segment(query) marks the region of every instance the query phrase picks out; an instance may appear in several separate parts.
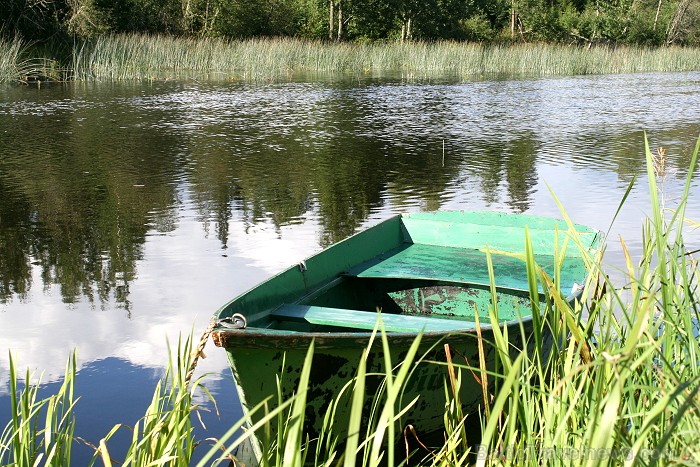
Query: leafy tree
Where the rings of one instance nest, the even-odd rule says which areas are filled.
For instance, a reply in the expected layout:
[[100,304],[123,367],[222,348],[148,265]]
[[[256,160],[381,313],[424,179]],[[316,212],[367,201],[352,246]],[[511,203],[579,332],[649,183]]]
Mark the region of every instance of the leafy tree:
[[2,0],[0,11],[0,36],[10,40],[18,37],[39,45],[73,44],[72,38],[87,39],[103,34],[133,32],[207,37],[218,36],[237,38],[287,36],[335,40],[438,40],[443,39],[481,41],[543,41],[583,45],[595,44],[700,45],[700,0]]
[[679,0],[678,2],[674,2],[673,9],[667,29],[666,40],[666,44],[695,45],[700,44],[700,0]]
[[318,39],[328,37],[328,25],[329,5],[327,0],[296,0],[297,6],[299,13],[297,29],[297,34],[302,37]]
[[660,20],[667,24],[670,12],[668,11],[669,1],[665,5],[657,0],[643,0],[635,3],[631,9],[630,16],[630,21],[625,35],[624,42],[632,44],[636,44],[654,46],[663,45],[665,37],[665,32],[663,28],[658,26]]
[[220,12],[214,24],[213,29],[214,34],[238,38],[243,38],[259,36],[297,36],[299,25],[303,23],[303,3],[292,0],[232,0],[220,3]]
[[514,35],[518,35],[521,39],[529,41],[544,41],[548,40],[559,41],[565,40],[568,35],[564,24],[561,20],[564,15],[570,17],[575,14],[575,7],[567,0],[516,0],[512,5],[514,18],[512,26]]
[[[360,38],[374,40],[389,38],[396,35],[396,32],[400,23],[397,8],[398,0],[351,0],[353,1],[343,0],[345,19],[347,23],[346,37],[353,39]],[[333,38],[337,39],[337,31]],[[336,22],[338,21],[336,8]]]
[[79,37],[88,38],[111,31],[110,30],[109,17],[104,10],[98,7],[95,0],[68,0],[69,10],[69,14],[63,25],[64,29],[70,34]]
[[38,41],[54,40],[64,32],[63,24],[69,13],[69,7],[65,0],[3,0],[3,5],[0,9],[0,34],[11,40],[15,36]]
[[419,7],[414,10],[414,15],[412,33],[413,37],[424,39],[462,39],[460,23],[460,19],[466,17],[468,12],[468,3],[463,0],[428,0],[418,3]]
[[491,40],[494,36],[495,33],[490,22],[484,13],[480,14],[477,14],[465,19],[459,21],[460,34],[465,40],[475,42],[485,42]]
[[96,9],[104,16],[108,29],[114,32],[135,32],[150,33],[179,34],[183,32],[181,4],[179,0],[94,0]]

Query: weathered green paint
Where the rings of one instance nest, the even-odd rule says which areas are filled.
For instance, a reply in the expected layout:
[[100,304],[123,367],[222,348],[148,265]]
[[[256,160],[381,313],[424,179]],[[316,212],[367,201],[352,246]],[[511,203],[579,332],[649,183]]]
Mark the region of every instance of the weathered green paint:
[[[529,230],[537,262],[550,275],[554,274],[555,247],[562,262],[558,278],[563,293],[567,295],[586,279],[588,273],[579,252],[568,238],[567,225],[563,221],[533,216],[484,212],[435,212],[397,216],[334,245],[306,260],[303,265],[292,267],[231,301],[217,312],[216,318],[224,318],[238,312],[246,316],[249,325],[244,329],[217,328],[213,334],[216,344],[226,349],[244,406],[251,407],[277,391],[276,376],[283,375],[282,392],[289,396],[294,389],[305,353],[312,339],[316,348],[308,398],[308,429],[317,431],[328,403],[354,375],[362,351],[368,344],[377,309],[381,309],[395,363],[403,355],[419,331],[424,331],[421,352],[426,360],[445,361],[443,344],[449,344],[456,355],[472,364],[478,363],[474,314],[479,314],[489,367],[493,364],[492,330],[488,313],[493,306],[486,257],[490,253],[494,269],[500,326],[509,328],[510,341],[515,352],[533,331],[532,306],[529,294],[524,260],[525,228]],[[419,362],[406,389],[406,401],[420,394],[419,404],[405,418],[423,432],[441,428],[444,407],[444,366]],[[466,411],[475,410],[481,402],[481,388],[470,375],[464,375],[462,398]],[[576,225],[577,235],[591,251],[599,248],[598,232],[584,226]],[[380,347],[371,351],[368,372],[382,372],[384,361]],[[347,421],[347,407],[340,404],[336,422],[341,433]],[[546,329],[541,329],[545,339],[551,339]]]
[[[476,321],[475,315],[477,312],[482,319],[487,316],[492,305],[491,291],[486,288],[473,287],[464,287],[452,285],[427,285],[414,288],[409,288],[387,293],[401,308],[403,314],[409,315],[418,313],[422,314],[441,315],[452,318],[459,317],[471,321]],[[498,319],[502,322],[515,320],[520,316],[529,316],[531,312],[531,305],[529,294],[501,293],[498,296]]]
[[[486,285],[490,283],[487,265],[487,250],[420,244],[403,244],[405,245],[386,254],[379,260],[375,259],[368,264],[359,265],[351,272],[359,277],[432,279],[460,283]],[[514,256],[511,251],[498,250],[490,252],[494,270],[496,287],[512,290],[528,290],[526,268],[523,256]],[[561,274],[560,280],[563,290],[570,290],[576,282],[585,276],[584,266],[579,257],[566,257],[560,270]],[[551,275],[554,273],[554,256],[539,254],[534,257],[538,264]]]
[[[302,305],[283,305],[272,313],[273,317],[279,320],[286,320],[297,321],[314,325],[347,328],[359,330],[374,330],[379,314],[362,311]],[[381,314],[383,329],[388,332],[444,331],[455,331],[473,330],[476,324],[475,322],[423,316],[416,316],[393,314]]]
[[[448,334],[441,332],[424,334],[418,354],[423,358],[416,363],[402,396],[404,404],[420,395],[417,405],[401,420],[406,424],[411,423],[419,433],[431,433],[442,428],[445,402],[444,389],[446,367],[429,362],[444,362],[446,357],[444,345],[449,343],[453,360],[458,363],[478,366],[479,359],[476,334],[472,332]],[[368,334],[346,333],[334,337],[320,337],[315,340],[316,350],[313,360],[307,397],[306,428],[311,432],[318,432],[331,400],[343,393],[335,415],[335,432],[343,438],[349,419],[350,391],[344,386],[355,376],[361,352],[368,344]],[[252,407],[272,394],[276,394],[277,375],[281,376],[283,397],[290,397],[297,388],[300,372],[306,350],[293,335],[286,334],[278,339],[267,339],[267,345],[275,344],[273,348],[245,346],[226,348],[242,400],[247,407]],[[462,398],[465,413],[475,413],[482,404],[482,388],[470,372],[462,373]],[[395,333],[390,342],[391,361],[395,364],[400,363],[414,338],[415,334]],[[376,342],[368,356],[367,375],[385,373],[384,355],[380,342]],[[492,329],[482,329],[487,362],[495,361]],[[514,351],[523,346],[522,334],[512,328],[510,341]],[[367,392],[371,397],[379,386],[382,378],[368,375]],[[523,322],[524,334],[529,335],[533,330],[533,320]],[[233,336],[227,343],[234,346],[238,340]],[[366,410],[372,402],[368,398]],[[330,346],[329,338],[336,341]]]

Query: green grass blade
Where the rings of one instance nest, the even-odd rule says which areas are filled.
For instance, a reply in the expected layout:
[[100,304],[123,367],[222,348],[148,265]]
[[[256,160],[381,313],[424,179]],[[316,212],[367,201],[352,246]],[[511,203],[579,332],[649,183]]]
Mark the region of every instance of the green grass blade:
[[[500,415],[502,414],[506,403],[517,384],[521,373],[521,367],[525,354],[521,353],[515,360],[506,377],[491,410],[491,416],[488,420],[486,426],[482,432],[482,447],[488,452],[489,448],[493,442],[499,422]],[[486,457],[480,457],[477,461],[476,466],[481,467],[486,466]]]
[[283,462],[285,466],[294,467],[301,466],[301,447],[303,440],[303,426],[305,414],[307,395],[314,351],[314,342],[312,341],[307,352],[300,377],[297,393],[292,406],[291,421],[284,449],[284,453]]
[[363,409],[365,398],[365,381],[366,375],[367,355],[370,349],[368,348],[363,351],[359,364],[352,395],[351,410],[348,428],[348,436],[346,441],[345,454],[343,463],[344,467],[354,467],[356,463],[357,451],[359,440]]

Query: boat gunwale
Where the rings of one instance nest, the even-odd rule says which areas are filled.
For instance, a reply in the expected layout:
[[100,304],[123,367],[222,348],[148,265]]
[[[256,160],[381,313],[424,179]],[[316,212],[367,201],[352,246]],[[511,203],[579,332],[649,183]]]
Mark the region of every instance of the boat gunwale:
[[[334,343],[328,347],[336,347],[341,340],[346,340],[353,343],[353,347],[357,346],[357,341],[367,342],[374,332],[364,330],[358,331],[322,332],[324,331],[307,332],[255,327],[246,327],[242,329],[229,328],[217,324],[212,334],[216,346],[225,348],[244,347],[279,347],[278,339],[297,342],[304,340],[304,345],[299,347],[307,347],[313,339],[317,348],[324,348],[324,341],[330,341]],[[399,332],[391,331],[386,334],[393,340],[415,339],[420,334],[425,338],[443,337],[449,335],[463,334],[477,335],[476,326],[462,330]],[[529,323],[533,319],[532,312],[515,319],[499,322],[500,328]],[[496,287],[496,292],[529,297],[529,291]],[[490,285],[462,282],[436,281],[425,278],[425,282],[444,282],[469,286],[474,286],[484,289]],[[478,326],[480,332],[492,332],[493,326],[486,317]],[[311,293],[299,298],[298,303],[315,295],[329,286],[328,282]],[[569,303],[581,296],[583,290],[578,290],[564,299]],[[331,279],[330,284],[335,283],[345,277],[357,277],[355,276],[342,276]],[[272,314],[274,308],[255,315],[262,316]],[[382,277],[380,278],[366,278],[372,280],[391,280],[392,278]],[[545,292],[540,292],[539,297],[545,297]],[[267,343],[271,337],[275,338],[274,342]],[[372,313],[367,311],[361,311],[365,313]],[[471,323],[475,322],[462,320]],[[260,344],[265,341],[265,345]]]
[[[337,332],[303,332],[273,329],[257,328],[252,327],[240,329],[216,328],[212,334],[216,347],[229,348],[271,348],[300,349],[307,348],[313,340],[314,346],[319,349],[332,348],[356,348],[361,345],[367,345],[375,331]],[[477,327],[461,330],[439,331],[393,332],[386,332],[387,337],[395,344],[403,342],[411,343],[420,335],[423,344],[429,343],[433,344],[443,338],[464,336],[474,338],[480,334],[489,334],[493,332],[493,326],[490,322],[485,324],[479,323]],[[533,321],[533,314],[499,323],[500,329],[529,324]],[[565,298],[569,303],[581,296],[582,290]]]
[[[367,346],[374,333],[373,331],[350,332],[297,332],[277,330],[277,332],[251,331],[247,329],[217,329],[212,334],[216,346],[226,349],[243,348],[274,348],[282,350],[307,349],[313,340],[315,348],[324,349],[356,348]],[[433,344],[439,340],[451,337],[457,338],[461,337],[476,338],[478,334],[476,328],[467,329],[462,330],[417,332],[387,332],[386,336],[393,345],[410,344],[420,335],[422,344]],[[527,324],[532,321],[532,315],[521,320],[512,320],[501,324],[509,326]],[[492,324],[478,326],[482,336],[493,332]],[[381,345],[381,339],[376,339],[374,345]],[[377,331],[378,336],[382,331]]]

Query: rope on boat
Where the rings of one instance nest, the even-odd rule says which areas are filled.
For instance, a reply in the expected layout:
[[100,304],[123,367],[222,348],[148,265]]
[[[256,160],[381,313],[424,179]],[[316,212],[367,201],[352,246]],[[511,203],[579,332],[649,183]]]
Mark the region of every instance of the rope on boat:
[[189,384],[197,365],[200,358],[206,358],[206,355],[204,353],[204,349],[208,341],[211,334],[218,323],[216,322],[219,320],[211,320],[210,324],[201,337],[198,346],[192,351],[192,361],[188,369],[185,379],[185,383]]
[[244,315],[237,313],[230,317],[219,319],[212,319],[208,327],[201,336],[198,346],[192,351],[192,361],[188,369],[185,379],[186,384],[189,384],[200,358],[205,358],[204,349],[214,329],[218,324],[228,328],[235,329],[244,329],[247,325],[247,321]]

